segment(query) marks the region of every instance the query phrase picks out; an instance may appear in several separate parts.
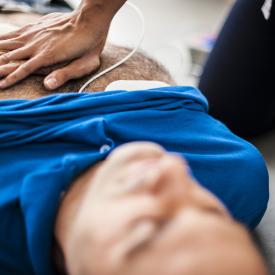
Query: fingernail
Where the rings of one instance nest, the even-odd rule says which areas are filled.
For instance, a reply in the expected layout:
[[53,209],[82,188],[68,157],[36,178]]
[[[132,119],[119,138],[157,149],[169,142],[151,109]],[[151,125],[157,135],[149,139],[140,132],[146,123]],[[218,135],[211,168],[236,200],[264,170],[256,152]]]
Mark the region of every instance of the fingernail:
[[48,88],[53,89],[57,88],[58,84],[55,78],[50,78],[46,80],[46,84]]

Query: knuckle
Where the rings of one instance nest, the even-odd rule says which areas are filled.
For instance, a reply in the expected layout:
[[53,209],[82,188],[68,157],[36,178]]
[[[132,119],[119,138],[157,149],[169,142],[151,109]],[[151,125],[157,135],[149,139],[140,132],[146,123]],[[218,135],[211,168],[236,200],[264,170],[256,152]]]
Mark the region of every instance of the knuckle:
[[10,75],[7,77],[7,82],[9,83],[13,83],[17,81],[18,79],[18,74],[16,73],[14,73]]
[[24,42],[22,40],[18,39],[15,39],[10,42],[15,46],[21,47],[24,46]]
[[59,73],[57,73],[56,78],[60,80],[61,82],[65,82],[66,80],[70,78],[70,76],[69,72],[64,70],[65,71],[63,71]]
[[6,53],[4,54],[0,57],[0,61],[5,62],[3,63],[8,63],[10,60],[10,54]]
[[[32,72],[30,66],[25,65],[21,65],[21,68],[20,69],[23,74],[26,75],[30,74]],[[17,75],[18,77],[18,74]]]
[[51,49],[45,49],[42,54],[43,57],[47,59],[50,58],[54,57],[53,56],[53,53]]
[[82,66],[79,66],[78,70],[80,74],[84,74],[88,72],[89,72],[89,70],[88,66],[84,65],[80,65]]
[[101,63],[101,62],[99,58],[96,58],[94,61],[94,67],[96,68],[100,67]]
[[27,35],[25,34],[20,34],[20,36],[18,36],[17,41],[23,44],[27,41]]
[[86,72],[90,73],[96,70],[100,67],[101,63],[99,58],[95,58],[91,60],[90,61],[88,64],[83,65],[83,70],[84,68]]

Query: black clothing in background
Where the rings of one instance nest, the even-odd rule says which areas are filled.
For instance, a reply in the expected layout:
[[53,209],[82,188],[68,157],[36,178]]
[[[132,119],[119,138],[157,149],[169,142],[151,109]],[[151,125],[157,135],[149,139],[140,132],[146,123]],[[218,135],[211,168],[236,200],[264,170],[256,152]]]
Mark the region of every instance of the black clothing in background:
[[237,134],[246,137],[252,137],[265,132],[275,127],[275,14],[275,4],[274,2],[269,20],[265,19],[261,10],[265,0],[241,0],[237,1],[224,25],[213,50],[209,57],[200,80],[199,87],[209,100],[210,106],[210,114],[222,121]]

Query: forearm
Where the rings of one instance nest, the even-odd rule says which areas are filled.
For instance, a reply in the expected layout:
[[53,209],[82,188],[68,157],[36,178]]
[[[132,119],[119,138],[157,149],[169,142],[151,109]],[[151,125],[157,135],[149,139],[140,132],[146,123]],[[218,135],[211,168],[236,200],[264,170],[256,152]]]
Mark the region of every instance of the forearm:
[[[101,165],[101,163],[99,163],[89,169],[73,183],[71,187],[64,196],[61,203],[59,210],[57,214],[54,235],[55,242],[53,248],[53,254],[54,260],[57,270],[61,274],[71,274],[70,269],[72,257],[69,256],[72,252],[72,247],[76,242],[75,240],[79,238],[80,230],[75,230],[76,222],[81,211],[83,202],[87,197],[90,201],[89,194],[90,190],[93,183],[93,179],[95,174]],[[78,265],[74,267],[77,269]]]
[[[72,79],[77,79],[85,76],[95,71],[100,66],[100,55],[104,47],[111,22],[115,14],[127,0],[83,0],[76,10],[67,14],[57,14],[47,15],[46,20],[42,17],[37,23],[29,25],[11,33],[0,36],[0,51],[6,52],[0,56],[1,78],[0,89],[5,89],[24,79],[39,69],[64,62],[69,65],[63,66],[49,74],[44,80],[44,84],[47,89],[52,90],[59,88],[62,85]],[[22,61],[21,64],[13,65],[14,61]],[[14,45],[21,45],[14,51]],[[13,45],[8,47],[5,45]]]
[[123,5],[127,0],[82,0],[81,4],[80,5],[77,10],[79,13],[82,19],[88,22],[91,21],[95,14],[95,13],[102,16],[100,17],[104,19],[103,20],[111,21],[113,17],[117,12]]

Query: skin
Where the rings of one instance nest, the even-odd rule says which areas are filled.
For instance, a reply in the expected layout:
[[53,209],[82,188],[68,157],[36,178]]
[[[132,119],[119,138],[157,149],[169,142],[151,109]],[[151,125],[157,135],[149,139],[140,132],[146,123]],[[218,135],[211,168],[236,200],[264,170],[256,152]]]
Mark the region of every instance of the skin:
[[[161,81],[171,85],[171,86],[176,85],[169,73],[159,64],[154,60],[140,52],[134,55],[131,59],[117,69],[98,79],[86,88],[85,92],[95,92],[104,91],[105,89],[111,82],[123,79],[124,80],[148,80]],[[11,99],[36,99],[45,96],[51,95],[55,92],[60,93],[69,93],[78,91],[87,80],[92,77],[92,74],[86,75],[88,76],[74,81],[70,81],[55,91],[50,91],[46,90],[43,84],[43,77],[56,68],[50,67],[39,71],[15,85],[0,92],[0,100]],[[101,58],[101,65],[98,71],[99,72],[109,67],[123,58],[129,53],[130,49],[125,48],[112,45],[107,45],[105,48]],[[0,25],[0,33],[1,31],[1,23]]]
[[[100,56],[103,50],[110,25],[112,19],[118,10],[125,2],[125,0],[83,0],[78,9],[68,14],[50,14],[42,18],[36,23],[25,26],[19,30],[0,36],[0,68],[0,72],[7,72],[6,76],[0,81],[0,89],[6,89],[41,68],[66,62],[67,64],[49,74],[44,80],[44,84],[47,89],[53,90],[70,80],[80,78],[94,72],[100,65]],[[20,61],[20,65],[6,66],[15,61]]]
[[[170,154],[156,144],[148,143],[134,143],[122,146],[114,151],[105,161],[92,167],[72,184],[71,188],[64,196],[57,215],[55,230],[56,243],[53,247],[54,260],[60,274],[141,275],[180,275],[184,274],[193,275],[230,275],[234,274],[261,275],[268,273],[263,260],[253,243],[247,231],[233,220],[219,200],[201,186],[191,177],[186,163],[181,159]],[[100,83],[95,83],[101,90],[119,75],[129,77],[155,79],[162,81],[170,77],[156,65],[154,69],[150,66],[144,68],[144,63],[153,64],[152,60],[147,59],[142,55],[127,66],[122,67],[105,78],[100,79]],[[43,88],[33,84],[41,81],[40,76],[34,76],[10,89],[0,95],[4,98],[35,98],[45,95]],[[108,63],[112,53],[104,61]],[[157,77],[150,74],[157,71]],[[68,85],[67,88],[73,90],[72,86]],[[142,68],[140,76],[138,68]]]
[[70,190],[63,199],[56,221],[55,236],[62,255],[62,261],[58,262],[59,269],[71,275],[81,274],[120,275],[180,275],[184,274],[193,275],[230,275],[234,274],[263,275],[268,273],[261,257],[252,242],[247,231],[233,220],[219,200],[201,186],[191,177],[186,163],[180,158],[167,152],[156,144],[150,143],[131,143],[120,147],[111,153],[107,160],[93,167],[75,182]]

